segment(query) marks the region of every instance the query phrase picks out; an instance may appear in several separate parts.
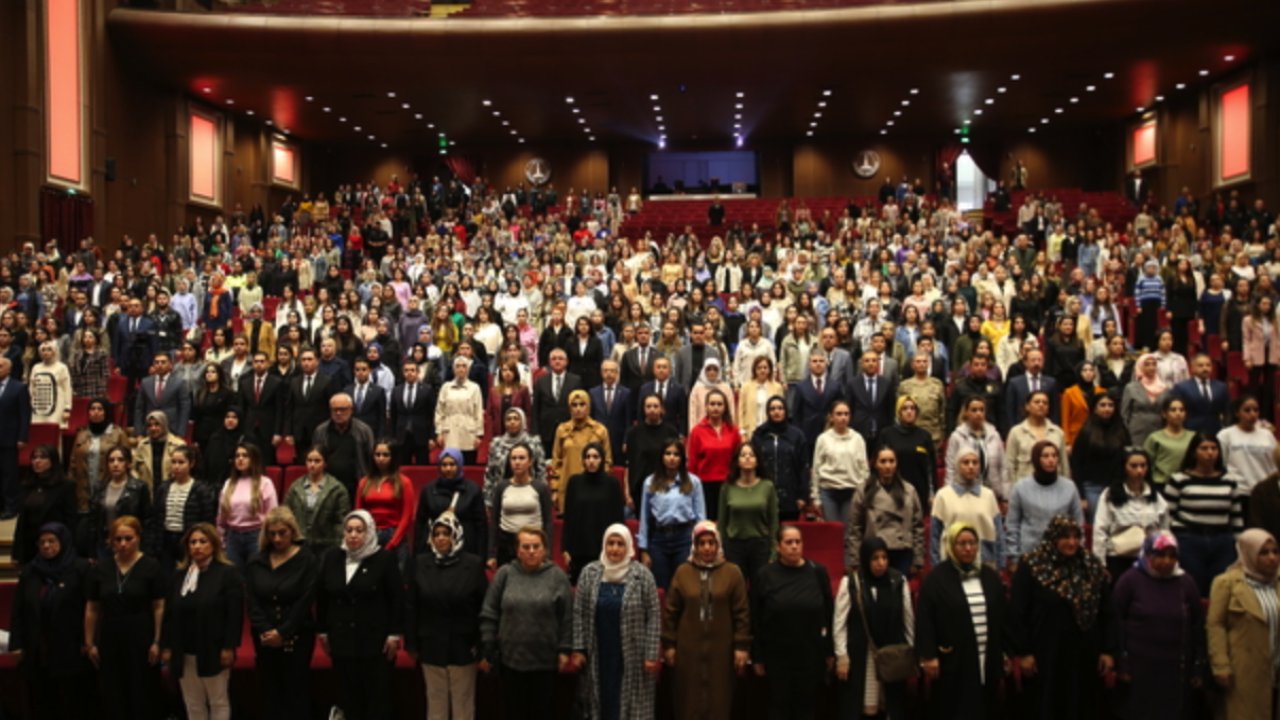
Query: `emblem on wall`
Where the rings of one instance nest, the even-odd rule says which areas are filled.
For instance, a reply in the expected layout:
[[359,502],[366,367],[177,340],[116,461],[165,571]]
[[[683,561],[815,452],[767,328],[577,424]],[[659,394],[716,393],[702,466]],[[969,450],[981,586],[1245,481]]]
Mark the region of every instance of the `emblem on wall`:
[[881,163],[881,159],[878,153],[873,150],[863,150],[855,155],[852,161],[852,170],[859,178],[868,179],[874,177],[880,169]]
[[528,182],[535,186],[539,186],[548,182],[551,177],[551,171],[549,165],[546,160],[540,157],[536,157],[527,161],[524,167],[524,174]]

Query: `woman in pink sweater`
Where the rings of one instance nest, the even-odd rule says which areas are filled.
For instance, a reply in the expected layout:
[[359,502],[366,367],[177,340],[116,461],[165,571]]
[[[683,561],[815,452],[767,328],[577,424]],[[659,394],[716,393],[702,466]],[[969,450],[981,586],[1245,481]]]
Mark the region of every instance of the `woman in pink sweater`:
[[222,536],[227,556],[242,572],[247,566],[248,562],[258,555],[260,532],[267,513],[279,504],[273,482],[263,474],[263,465],[259,449],[254,444],[242,442],[236,446],[230,476],[224,483],[216,521],[217,527]]

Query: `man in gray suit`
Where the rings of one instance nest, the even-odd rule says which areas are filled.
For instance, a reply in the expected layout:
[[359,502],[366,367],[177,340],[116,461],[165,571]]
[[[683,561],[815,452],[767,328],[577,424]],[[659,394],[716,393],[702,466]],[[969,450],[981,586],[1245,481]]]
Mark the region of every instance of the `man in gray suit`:
[[[838,339],[836,331],[833,327],[828,326],[822,330],[819,336],[820,345],[828,357],[827,374],[830,378],[839,382],[842,387],[847,388],[851,387],[855,374],[852,357],[848,350],[838,347]],[[806,365],[804,378],[809,380],[810,374],[808,365]]]
[[684,388],[691,388],[699,376],[707,358],[715,358],[724,362],[716,348],[706,345],[706,326],[704,322],[696,321],[690,324],[690,343],[682,347],[674,354],[673,363],[673,374],[677,382]]
[[169,420],[169,431],[180,438],[185,437],[191,408],[191,392],[183,379],[172,373],[172,362],[170,356],[164,353],[159,353],[153,359],[154,374],[142,380],[136,394],[134,424],[136,436],[141,437],[145,432],[145,419],[149,413],[156,410],[163,411]]

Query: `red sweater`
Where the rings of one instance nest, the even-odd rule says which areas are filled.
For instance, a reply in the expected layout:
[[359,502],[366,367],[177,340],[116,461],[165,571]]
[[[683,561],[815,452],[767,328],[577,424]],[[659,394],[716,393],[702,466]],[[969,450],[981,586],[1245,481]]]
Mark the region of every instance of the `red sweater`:
[[729,424],[722,424],[718,432],[713,427],[705,417],[690,432],[687,443],[688,470],[704,482],[724,482],[729,474],[732,458],[741,443],[740,433],[737,428]]
[[358,484],[355,507],[369,511],[373,518],[378,529],[396,528],[390,541],[383,546],[386,550],[393,550],[409,538],[416,506],[412,483],[407,477],[401,474],[401,493],[399,499],[395,497],[393,485],[389,482],[384,482],[366,495],[365,490],[368,478],[361,479]]

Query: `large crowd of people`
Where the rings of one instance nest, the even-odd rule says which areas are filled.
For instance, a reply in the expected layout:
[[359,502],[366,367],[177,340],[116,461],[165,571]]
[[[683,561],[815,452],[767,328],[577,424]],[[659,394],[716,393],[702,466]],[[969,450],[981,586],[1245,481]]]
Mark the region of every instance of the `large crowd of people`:
[[[583,717],[639,720],[656,716],[658,676],[669,675],[676,718],[730,718],[737,675],[762,676],[771,718],[811,718],[828,677],[839,718],[985,718],[1020,709],[1029,717],[1201,717],[1211,705],[1232,720],[1276,716],[1280,655],[1280,455],[1273,426],[1280,348],[1273,278],[1280,269],[1275,220],[1261,200],[1180,195],[1171,208],[1142,206],[1124,227],[1105,223],[1091,207],[1065,208],[1049,192],[1019,194],[1018,227],[996,234],[914,183],[886,181],[879,197],[815,219],[801,199],[781,202],[773,228],[742,224],[718,201],[703,228],[656,239],[628,219],[642,209],[640,195],[413,178],[344,186],[275,207],[197,219],[167,239],[23,248],[0,262],[0,478],[4,518],[17,518],[12,554],[21,567],[9,645],[29,675],[32,718],[80,717],[100,690],[108,717],[152,719],[159,710],[161,664],[177,679],[189,718],[230,718],[229,676],[247,616],[266,716],[312,718],[311,661],[317,643],[334,664],[338,705],[350,719],[393,717],[392,664],[403,649],[421,666],[428,718],[473,718],[478,672],[498,675],[508,718],[553,718],[557,674],[574,674]],[[843,567],[824,567],[806,556],[804,527],[813,520],[844,524]],[[27,447],[32,426],[54,426],[65,443]],[[268,477],[271,465],[299,465],[286,488]],[[426,485],[405,470],[433,465]],[[1222,378],[1238,358],[1248,377]]]

